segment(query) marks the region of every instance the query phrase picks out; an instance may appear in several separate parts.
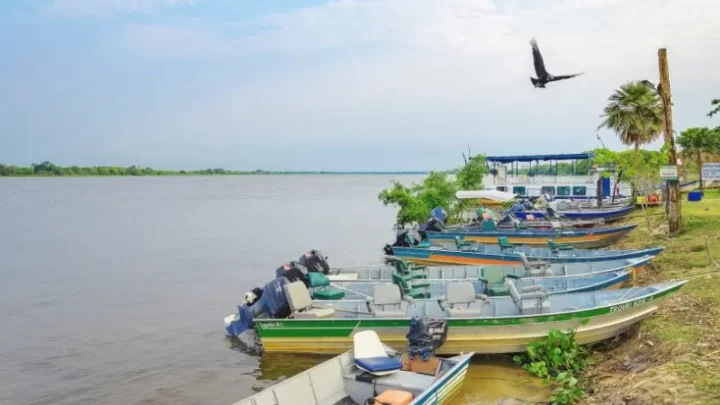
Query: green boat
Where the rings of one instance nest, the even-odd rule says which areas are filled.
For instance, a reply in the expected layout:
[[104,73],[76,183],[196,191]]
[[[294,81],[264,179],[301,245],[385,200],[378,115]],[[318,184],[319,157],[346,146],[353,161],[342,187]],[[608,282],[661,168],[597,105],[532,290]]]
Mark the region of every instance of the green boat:
[[[391,283],[376,283],[372,296],[365,300],[313,301],[305,284],[301,282],[289,282],[283,277],[269,282],[261,299],[251,306],[240,307],[238,313],[225,318],[226,330],[231,336],[236,336],[249,329],[255,329],[266,352],[342,353],[352,348],[353,334],[366,330],[375,330],[383,341],[397,350],[402,350],[411,317],[448,318],[448,333],[446,343],[438,349],[438,354],[455,354],[464,352],[487,353],[509,353],[523,351],[529,342],[546,336],[551,329],[566,331],[575,330],[578,342],[584,345],[611,338],[653,314],[664,300],[679,290],[687,281],[673,281],[640,287],[562,294],[549,294],[541,288],[518,289],[512,280],[505,280],[511,296],[491,297],[476,294],[472,284],[467,281],[455,281],[448,283],[446,296],[436,299],[413,299],[402,295],[398,286]],[[287,304],[287,315],[279,308],[284,308],[283,299]]]

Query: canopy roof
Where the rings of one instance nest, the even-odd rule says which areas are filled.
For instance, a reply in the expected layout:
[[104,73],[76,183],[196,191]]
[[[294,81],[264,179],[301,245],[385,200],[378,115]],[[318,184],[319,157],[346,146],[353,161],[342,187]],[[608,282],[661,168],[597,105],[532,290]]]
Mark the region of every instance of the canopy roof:
[[559,160],[582,160],[589,159],[594,157],[594,153],[579,153],[577,154],[559,154],[537,155],[504,156],[490,156],[486,157],[486,161],[491,162],[509,163],[512,162],[531,162],[536,161]]
[[491,189],[487,189],[483,190],[461,191],[456,191],[456,198],[461,199],[485,199],[504,203],[509,201],[515,198],[519,194],[515,194]]

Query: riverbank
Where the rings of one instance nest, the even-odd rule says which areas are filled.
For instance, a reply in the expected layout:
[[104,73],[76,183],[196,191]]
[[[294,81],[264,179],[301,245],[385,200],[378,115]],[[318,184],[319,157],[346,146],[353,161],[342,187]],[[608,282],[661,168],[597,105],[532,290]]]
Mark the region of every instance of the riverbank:
[[648,236],[648,225],[641,211],[626,223],[639,223],[638,229],[613,248],[622,249],[638,249],[661,244],[665,249],[635,282],[644,284],[673,279],[690,279],[689,283],[676,295],[667,301],[656,314],[619,340],[596,350],[595,357],[598,361],[586,371],[584,378],[588,385],[589,396],[581,403],[590,404],[653,405],[664,404],[720,404],[720,277],[720,231],[720,190],[707,190],[703,201],[690,203],[685,196],[682,206],[683,233],[673,238],[667,238],[667,223],[663,207],[650,210],[652,237]]

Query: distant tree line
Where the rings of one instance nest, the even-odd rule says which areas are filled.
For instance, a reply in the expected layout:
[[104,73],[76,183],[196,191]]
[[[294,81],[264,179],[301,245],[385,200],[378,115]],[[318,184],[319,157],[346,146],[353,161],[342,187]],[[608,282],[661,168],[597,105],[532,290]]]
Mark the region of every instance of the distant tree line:
[[147,167],[131,166],[127,167],[115,166],[94,166],[90,167],[70,166],[66,167],[60,166],[48,161],[37,164],[33,163],[30,167],[0,164],[0,176],[149,176],[172,175],[218,175],[241,174],[251,174],[251,172],[231,171],[219,168],[190,171],[183,170],[179,171],[160,170]]
[[328,171],[267,171],[263,170],[245,171],[227,170],[220,168],[197,170],[181,170],[177,171],[153,169],[148,167],[132,166],[127,167],[115,166],[95,166],[89,167],[71,166],[65,167],[56,165],[48,161],[37,164],[33,163],[30,167],[22,166],[8,165],[0,163],[0,177],[45,176],[49,177],[58,176],[166,176],[189,175],[257,175],[322,174],[426,174],[427,172],[418,171],[412,172],[408,171],[386,172],[350,172]]

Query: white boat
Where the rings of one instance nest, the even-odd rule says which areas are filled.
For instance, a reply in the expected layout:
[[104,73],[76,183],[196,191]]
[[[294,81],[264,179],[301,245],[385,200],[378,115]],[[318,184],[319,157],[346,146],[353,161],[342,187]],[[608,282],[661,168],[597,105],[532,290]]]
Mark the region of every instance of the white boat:
[[[580,153],[576,154],[556,154],[509,156],[486,156],[486,163],[490,169],[490,173],[485,176],[483,180],[484,187],[527,197],[538,197],[546,193],[556,198],[591,199],[596,197],[598,180],[601,180],[603,197],[608,197],[612,195],[631,195],[631,184],[616,181],[619,179],[600,176],[605,172],[614,172],[611,168],[604,169],[596,167],[590,162],[594,157],[594,153]],[[571,174],[559,174],[558,161],[571,161]],[[550,169],[538,166],[549,163]]]
[[381,342],[376,331],[366,330],[353,334],[353,349],[236,403],[234,405],[363,405],[373,403],[399,405],[447,404],[460,391],[472,353],[463,354],[449,358],[438,358],[434,354],[424,355],[398,352]]

